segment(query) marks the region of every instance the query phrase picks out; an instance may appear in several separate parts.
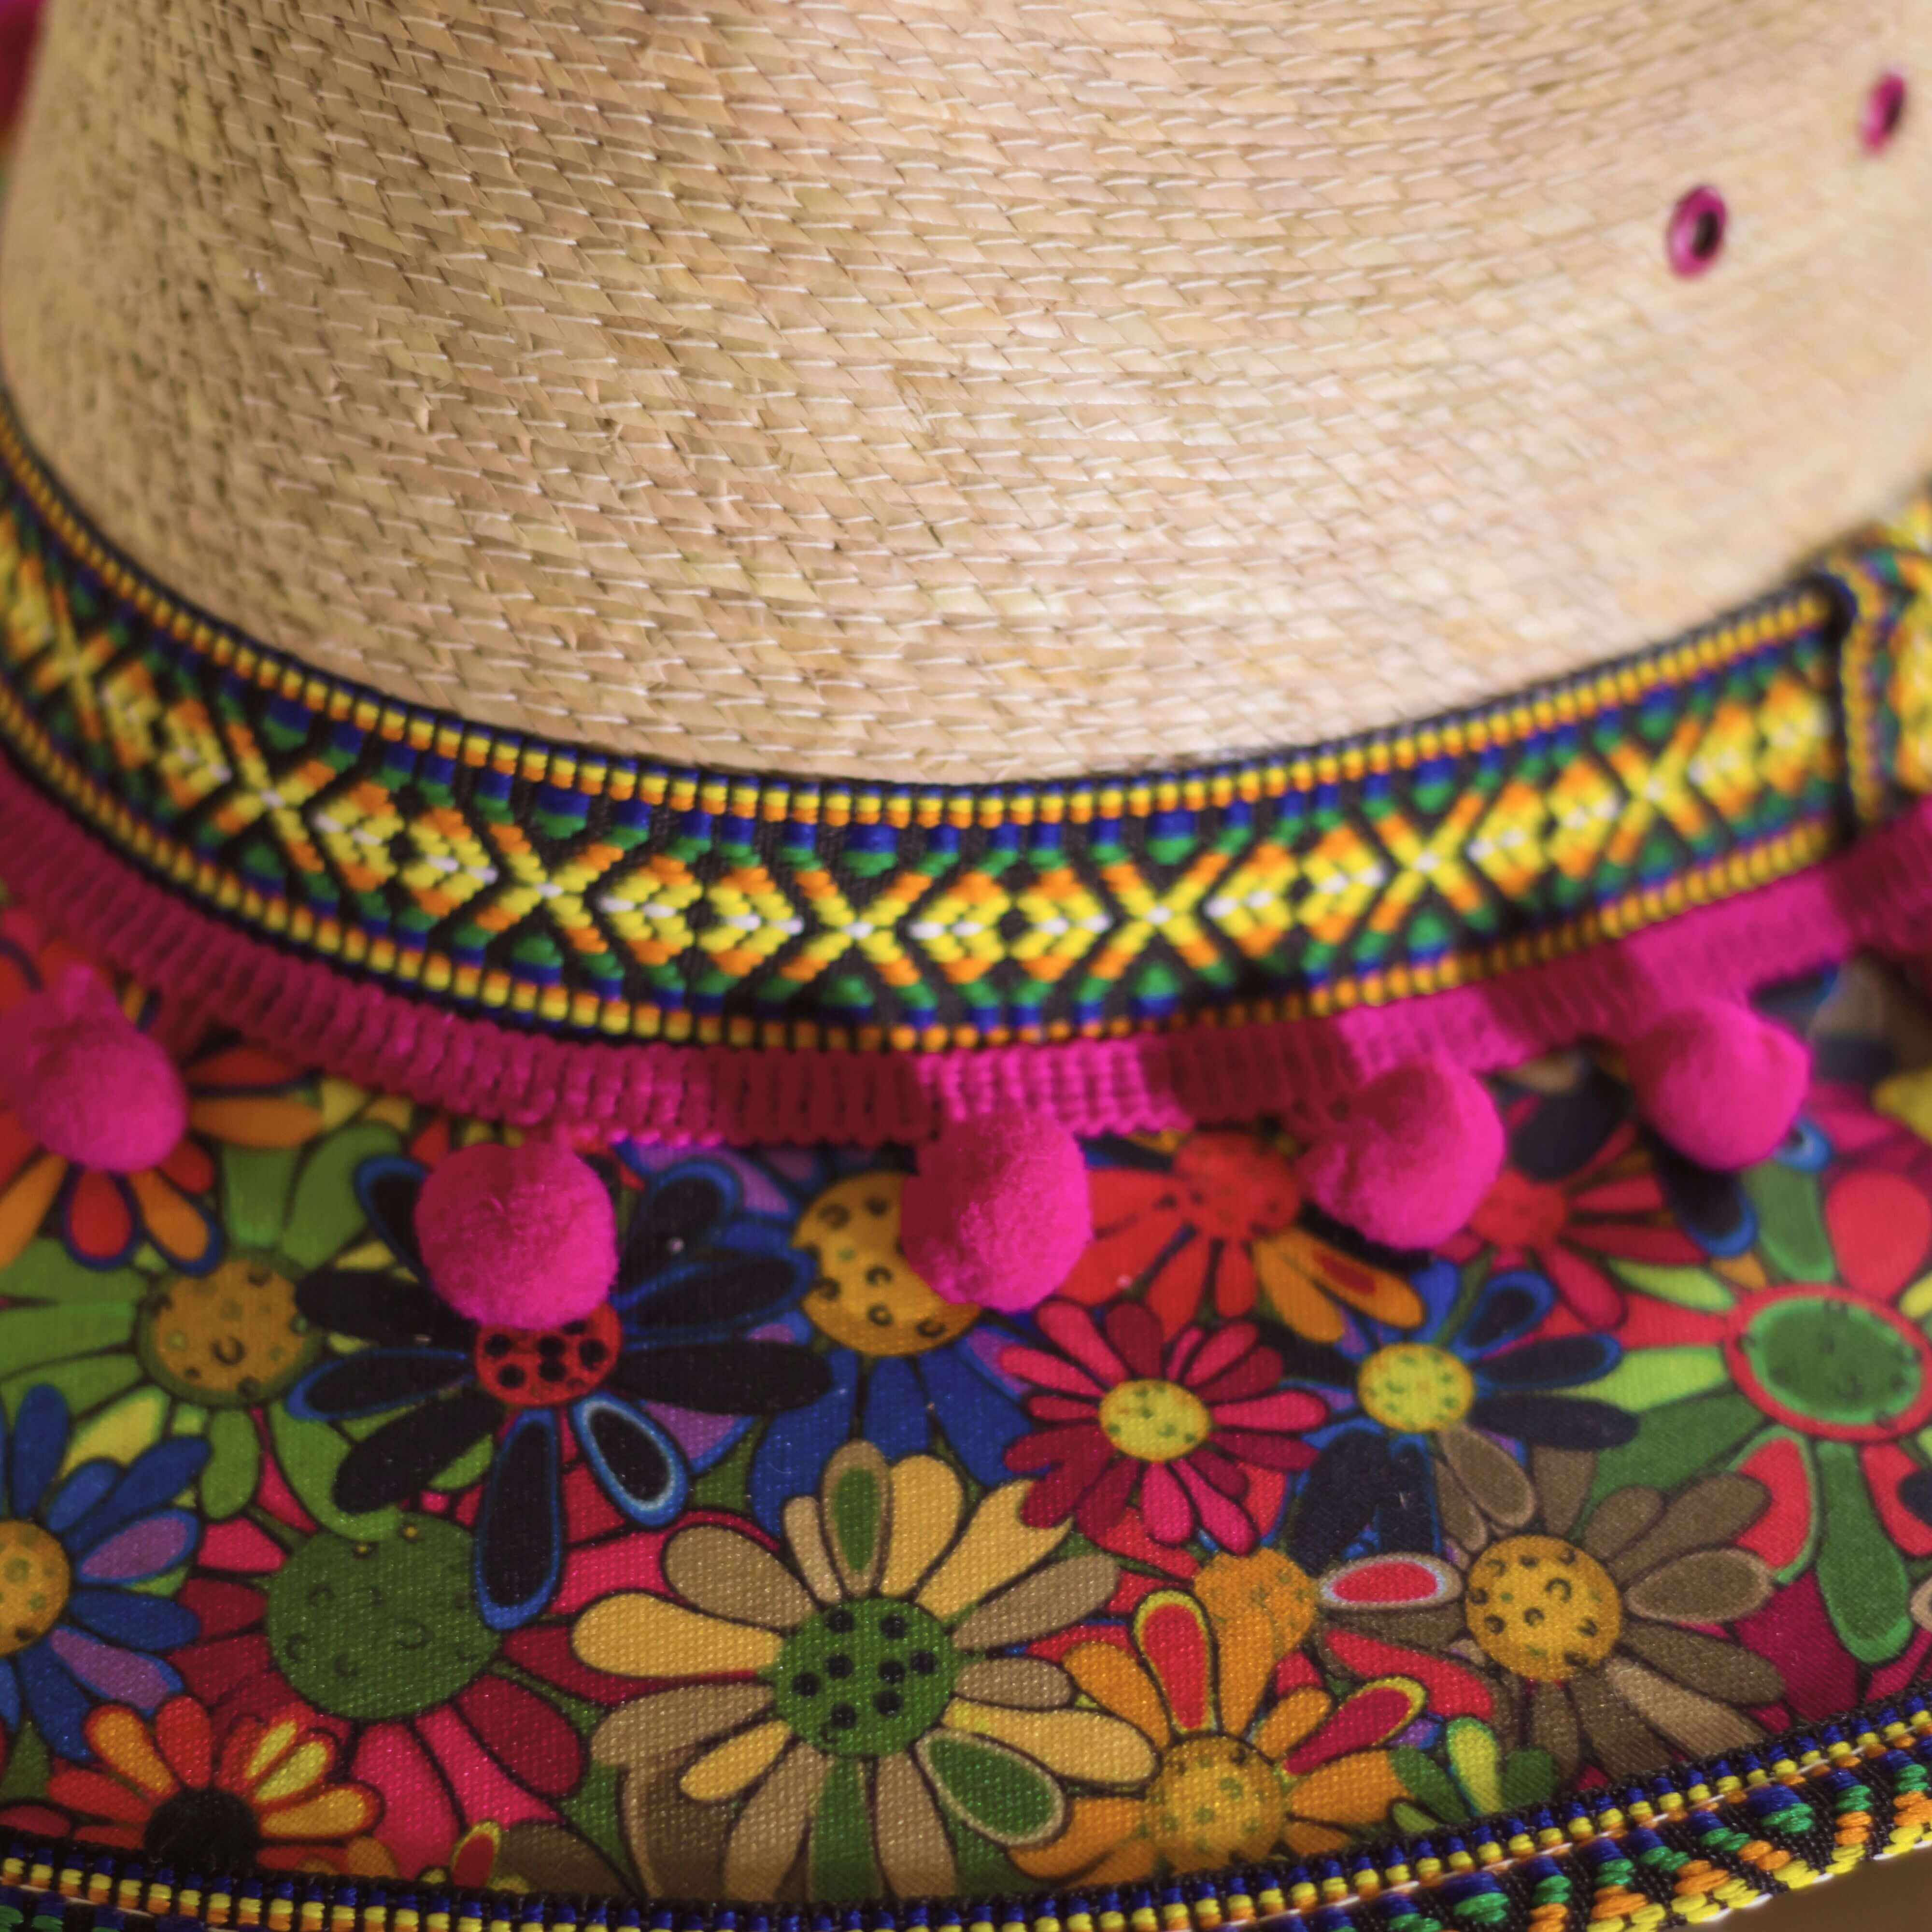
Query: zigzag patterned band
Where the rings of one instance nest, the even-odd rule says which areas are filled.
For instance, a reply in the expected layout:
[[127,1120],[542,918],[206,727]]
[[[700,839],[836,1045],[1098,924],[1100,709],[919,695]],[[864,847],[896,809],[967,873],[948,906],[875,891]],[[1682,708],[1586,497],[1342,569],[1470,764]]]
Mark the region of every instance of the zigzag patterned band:
[[908,790],[675,770],[464,724],[324,676],[178,603],[97,537],[29,452],[9,412],[0,416],[0,736],[40,787],[148,874],[246,930],[456,1008],[580,1036],[781,1047],[923,1051],[1301,1018],[1470,983],[1733,895],[1815,862],[1932,777],[1932,639],[1924,613],[1932,514],[1922,505],[1816,575],[1706,631],[1589,674],[1426,724],[1234,766],[1063,785]]

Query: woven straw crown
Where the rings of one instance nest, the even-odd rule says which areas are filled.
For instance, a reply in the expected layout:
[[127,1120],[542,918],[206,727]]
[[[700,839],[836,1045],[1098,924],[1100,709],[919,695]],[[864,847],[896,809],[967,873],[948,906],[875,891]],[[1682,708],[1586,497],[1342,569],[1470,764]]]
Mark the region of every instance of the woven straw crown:
[[56,0],[0,242],[0,1932],[1640,1932],[1690,1925],[1932,1840],[1932,260],[1923,0]]
[[[1412,718],[1627,651],[1750,595],[1932,460],[1932,255],[1913,241],[1932,181],[1932,142],[1862,146],[1859,116],[1875,80],[1932,54],[1932,8],[1912,0],[1527,0],[1505,6],[1372,0],[739,0],[701,5],[63,0],[53,17],[7,212],[0,342],[28,434],[105,533],[187,598],[322,668],[479,721],[706,766],[930,781],[1034,777],[1204,759]],[[1664,236],[1678,198],[1708,183],[1731,216],[1721,259],[1694,280],[1672,274]]]

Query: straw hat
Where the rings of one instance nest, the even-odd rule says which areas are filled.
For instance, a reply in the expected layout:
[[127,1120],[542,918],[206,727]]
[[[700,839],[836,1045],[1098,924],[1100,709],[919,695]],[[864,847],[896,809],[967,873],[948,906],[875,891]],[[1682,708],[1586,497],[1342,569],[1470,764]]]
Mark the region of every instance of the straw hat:
[[[56,9],[7,217],[4,363],[28,440],[100,528],[178,595],[322,670],[469,720],[682,764],[916,783],[1039,779],[1226,758],[1415,719],[1649,645],[1746,600],[1932,464],[1921,334],[1932,262],[1897,244],[1932,189],[1932,148],[1861,138],[1874,86],[1922,59],[1932,25],[1911,6],[1766,1],[1392,10],[1341,0],[1261,16],[1234,0],[1124,5],[447,8],[144,7],[80,0]],[[1673,277],[1665,256],[1673,208],[1700,186],[1722,198],[1721,272]]]
[[1225,0],[710,5],[54,0],[10,167],[0,257],[0,1913],[159,1914],[177,1928],[829,1927],[1196,1932],[1275,1913],[1316,1932],[1680,1924],[1918,1844],[1932,1820],[1932,257],[1914,243],[1932,170],[1911,92],[1932,65],[1932,5],[1809,0],[1244,6]]

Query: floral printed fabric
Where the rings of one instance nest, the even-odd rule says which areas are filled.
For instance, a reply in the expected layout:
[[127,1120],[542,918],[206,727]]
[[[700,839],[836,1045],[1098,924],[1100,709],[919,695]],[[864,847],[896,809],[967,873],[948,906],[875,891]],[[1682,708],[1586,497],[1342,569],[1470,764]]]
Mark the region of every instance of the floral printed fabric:
[[[1372,1249],[1300,1199],[1288,1144],[1264,1129],[1090,1143],[1094,1242],[1056,1296],[1020,1318],[943,1302],[907,1264],[896,1238],[903,1154],[585,1145],[617,1206],[621,1262],[608,1303],[553,1332],[479,1326],[447,1307],[415,1245],[414,1200],[436,1163],[492,1130],[286,1065],[128,985],[115,991],[184,1067],[194,1104],[180,1147],[144,1174],[82,1171],[0,1122],[0,1823],[192,1867],[302,1869],[556,1890],[759,1900],[1000,1894],[1327,1856],[1392,1832],[1441,1829],[1720,1754],[1901,1688],[1932,1660],[1932,1025],[1882,970],[1864,962],[1766,1001],[1814,1041],[1817,1077],[1799,1126],[1773,1160],[1739,1177],[1693,1168],[1641,1131],[1611,1064],[1564,1056],[1497,1080],[1510,1164],[1466,1230],[1436,1254]],[[21,999],[78,956],[18,908],[0,912],[0,1006]]]

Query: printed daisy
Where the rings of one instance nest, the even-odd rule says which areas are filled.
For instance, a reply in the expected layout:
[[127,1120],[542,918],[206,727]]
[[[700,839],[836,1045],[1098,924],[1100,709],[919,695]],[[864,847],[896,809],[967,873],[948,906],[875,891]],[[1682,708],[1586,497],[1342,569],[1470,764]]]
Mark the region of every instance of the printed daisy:
[[1766,1484],[1772,1505],[1745,1538],[1783,1582],[1815,1570],[1833,1625],[1853,1655],[1868,1664],[1888,1660],[1910,1637],[1910,1563],[1932,1556],[1932,1473],[1916,1449],[1932,1414],[1932,1197],[1923,1181],[1893,1166],[1878,1145],[1876,1163],[1838,1154],[1820,1172],[1780,1167],[1774,1210],[1762,1214],[1757,1246],[1766,1285],[1743,1288],[1706,1268],[1649,1268],[1635,1278],[1624,1363],[1598,1390],[1640,1418],[1636,1434],[1610,1465],[1617,1480],[1668,1486],[1696,1469],[1731,1462]]
[[1321,1451],[1298,1489],[1288,1549],[1305,1569],[1319,1572],[1348,1552],[1366,1532],[1380,1550],[1434,1549],[1437,1539],[1429,1462],[1453,1436],[1477,1430],[1537,1448],[1604,1450],[1629,1441],[1637,1425],[1628,1412],[1581,1392],[1614,1368],[1622,1352],[1616,1338],[1600,1334],[1541,1335],[1556,1297],[1544,1277],[1522,1270],[1490,1276],[1464,1295],[1456,1270],[1440,1262],[1419,1271],[1414,1281],[1427,1313],[1415,1332],[1391,1330],[1361,1318],[1334,1348],[1290,1343],[1282,1352],[1287,1378],[1335,1390],[1333,1420],[1312,1437]]
[[[1161,1875],[1259,1862],[1284,1846],[1301,1856],[1335,1850],[1383,1819],[1402,1790],[1385,1744],[1414,1719],[1424,1700],[1420,1684],[1394,1678],[1365,1684],[1339,1702],[1319,1684],[1300,1682],[1276,1699],[1268,1695],[1280,1656],[1270,1622],[1244,1613],[1248,1596],[1238,1576],[1226,1575],[1208,1601],[1179,1590],[1161,1589],[1144,1598],[1133,1615],[1128,1649],[1109,1642],[1080,1643],[1065,1653],[1064,1666],[1094,1703],[1136,1726],[1156,1755],[1153,1777],[1133,1795],[1076,1798],[1066,1832],[1048,1845],[1016,1853],[1016,1862],[1030,1876],[1055,1883],[1131,1884]],[[1232,1566],[1263,1561],[1222,1557],[1215,1562]]]
[[170,1658],[220,1734],[250,1715],[272,1725],[293,1706],[316,1712],[338,1741],[341,1781],[374,1791],[381,1815],[371,1828],[404,1876],[442,1863],[468,1827],[485,1820],[507,1829],[527,1820],[555,1820],[558,1804],[578,1786],[586,1766],[581,1738],[561,1706],[580,1691],[583,1673],[560,1649],[562,1633],[543,1626],[502,1634],[484,1623],[472,1595],[473,1538],[460,1523],[442,1516],[404,1512],[392,1532],[379,1541],[346,1538],[316,1528],[279,1486],[264,1485],[264,1500],[242,1519],[211,1526],[180,1598],[200,1620],[200,1636]]
[[1074,1706],[1075,1682],[1057,1664],[1006,1653],[1084,1621],[1108,1601],[1118,1574],[1112,1558],[1091,1555],[1047,1562],[1067,1532],[1027,1522],[1022,1484],[992,1492],[967,1515],[960,1479],[938,1458],[913,1456],[890,1466],[872,1445],[855,1442],[833,1456],[816,1496],[796,1496],[786,1508],[783,1557],[745,1529],[711,1523],[679,1530],[665,1546],[663,1570],[679,1599],[626,1590],[591,1604],[573,1630],[578,1655],[598,1670],[675,1686],[646,1693],[606,1718],[592,1742],[598,1757],[623,1768],[632,1852],[648,1889],[760,1900],[784,1895],[800,1868],[814,1898],[943,1894],[957,1890],[971,1846],[1016,1848],[1051,1841],[1068,1816],[1064,1780],[1118,1787],[1141,1785],[1154,1770],[1153,1748],[1132,1724]]
[[1532,1267],[1552,1282],[1563,1301],[1586,1328],[1616,1328],[1623,1316],[1620,1263],[1686,1265],[1702,1259],[1703,1250],[1678,1223],[1652,1152],[1640,1137],[1625,1090],[1599,1070],[1569,1060],[1540,1063],[1515,1077],[1525,1083],[1502,1108],[1510,1132],[1510,1162],[1463,1232],[1444,1246],[1444,1255],[1460,1264],[1486,1253],[1486,1267],[1499,1273]]
[[512,1628],[539,1614],[554,1593],[564,1552],[559,1479],[568,1444],[589,1461],[610,1501],[635,1523],[660,1525],[677,1514],[688,1492],[692,1462],[716,1460],[742,1432],[746,1419],[800,1406],[824,1394],[830,1375],[815,1352],[753,1332],[794,1305],[809,1282],[809,1267],[781,1224],[742,1210],[738,1176],[723,1160],[686,1159],[653,1176],[625,1229],[611,1298],[588,1316],[544,1331],[482,1325],[452,1310],[437,1295],[416,1244],[413,1216],[428,1169],[411,1160],[364,1161],[355,1180],[364,1214],[394,1260],[386,1268],[327,1268],[306,1276],[296,1293],[300,1313],[320,1331],[367,1344],[323,1362],[290,1393],[288,1409],[298,1418],[336,1423],[387,1418],[352,1443],[333,1471],[330,1502],[350,1514],[404,1504],[484,1443],[492,1445],[476,1534],[476,1591],[482,1616],[493,1629]]
[[1142,1304],[1114,1303],[1100,1322],[1076,1304],[1054,1300],[1036,1310],[1037,1327],[1059,1353],[1024,1346],[1006,1349],[1000,1362],[1006,1372],[1035,1387],[1026,1409],[1040,1427],[1008,1450],[1007,1466],[1017,1473],[1041,1475],[1025,1500],[1026,1521],[1039,1526],[1074,1518],[1082,1533],[1096,1541],[1119,1522],[1136,1499],[1141,1518],[1156,1542],[1178,1544],[1201,1530],[1230,1551],[1251,1550],[1272,1525],[1285,1489],[1285,1472],[1307,1466],[1315,1452],[1300,1436],[1326,1419],[1327,1405],[1309,1392],[1282,1388],[1282,1362],[1251,1322],[1232,1322],[1213,1332],[1190,1327],[1166,1341],[1154,1315]]
[[13,1262],[44,1226],[85,1264],[105,1268],[123,1266],[145,1240],[172,1268],[199,1273],[214,1266],[221,1255],[221,1230],[207,1202],[217,1175],[207,1142],[268,1149],[296,1145],[322,1130],[326,1116],[296,1070],[272,1055],[208,1029],[204,1022],[130,982],[118,981],[68,942],[51,936],[36,916],[17,906],[0,910],[0,1015],[78,974],[94,982],[94,998],[112,998],[135,1027],[159,1043],[180,1067],[189,1100],[188,1132],[156,1166],[127,1174],[87,1167],[44,1147],[14,1112],[0,1106],[0,1268]]
[[870,1169],[824,1181],[798,1218],[791,1240],[814,1260],[818,1273],[792,1319],[822,1339],[831,1384],[815,1402],[774,1417],[760,1438],[748,1478],[752,1513],[769,1529],[776,1529],[785,1500],[815,1487],[830,1456],[856,1432],[891,1460],[928,1450],[938,1437],[977,1483],[992,1487],[1005,1479],[1004,1452],[1026,1429],[1024,1412],[992,1364],[1013,1329],[974,1304],[943,1300],[909,1264],[899,1248],[899,1205],[904,1175],[889,1170]]
[[[1438,1714],[1492,1716],[1509,1745],[1527,1742],[1546,1752],[1563,1780],[1591,1763],[1614,1780],[1656,1769],[1674,1748],[1695,1757],[1747,1748],[1764,1733],[1747,1711],[1778,1702],[1784,1688],[1774,1666],[1712,1630],[1760,1610],[1771,1594],[1771,1576],[1760,1558],[1736,1544],[1768,1501],[1762,1484],[1732,1472],[1708,1478],[1669,1503],[1651,1488],[1617,1488],[1586,1508],[1597,1472],[1593,1456],[1570,1451],[1538,1452],[1533,1478],[1504,1452],[1474,1434],[1440,1467],[1442,1519],[1456,1562],[1416,1555],[1372,1557],[1342,1566],[1322,1579],[1322,1600],[1332,1624],[1324,1640],[1339,1661],[1357,1670],[1400,1671],[1411,1660]],[[1447,1661],[1462,1682],[1479,1679],[1488,1696],[1473,1711],[1432,1673]]]
[[152,1712],[181,1684],[163,1655],[195,1636],[197,1619],[185,1604],[143,1587],[174,1570],[193,1553],[200,1530],[196,1518],[171,1502],[198,1473],[208,1454],[204,1443],[178,1438],[147,1449],[124,1468],[101,1459],[68,1466],[70,1424],[64,1400],[52,1388],[32,1388],[20,1400],[10,1432],[0,1415],[0,1444],[6,1478],[0,1491],[0,1729],[14,1735],[29,1718],[54,1752],[76,1759],[89,1754],[85,1726],[89,1706],[102,1699]]
[[1383,1604],[1417,1605],[1440,1600],[1444,1566],[1432,1556],[1410,1562],[1400,1554],[1346,1563],[1316,1577],[1280,1550],[1264,1546],[1244,1556],[1218,1550],[1202,1560],[1186,1547],[1157,1544],[1132,1516],[1110,1538],[1108,1547],[1129,1564],[1114,1604],[1118,1610],[1162,1586],[1187,1588],[1222,1622],[1250,1621],[1246,1646],[1276,1657],[1276,1688],[1349,1677],[1362,1681],[1396,1677],[1419,1682],[1426,1694],[1425,1712],[1431,1722],[1466,1714],[1491,1719],[1498,1704],[1490,1679],[1462,1660],[1464,1654],[1482,1663],[1473,1646],[1439,1653],[1387,1642],[1373,1633]]
[[1210,1130],[1160,1142],[1111,1141],[1098,1143],[1089,1181],[1095,1238],[1059,1292],[1072,1301],[1090,1306],[1138,1289],[1169,1336],[1195,1318],[1205,1301],[1225,1318],[1246,1316],[1260,1303],[1296,1332],[1317,1341],[1334,1341],[1342,1334],[1346,1310],[1365,1313],[1392,1328],[1412,1325],[1421,1318],[1422,1308],[1400,1274],[1370,1256],[1375,1252],[1306,1206],[1288,1154],[1275,1136]]
[[124,1706],[99,1706],[88,1718],[86,1734],[98,1768],[61,1765],[52,1774],[46,1798],[74,1817],[74,1835],[87,1841],[139,1851],[162,1863],[185,1860],[210,1870],[240,1873],[256,1864],[279,1869],[330,1869],[380,1876],[393,1870],[378,1844],[366,1835],[380,1812],[378,1795],[364,1785],[335,1780],[338,1743],[305,1712],[292,1711],[268,1720],[244,1714],[219,1730],[206,1708],[190,1696],[176,1696],[164,1703],[150,1720]]
[[[172,1434],[198,1434],[209,1447],[196,1496],[204,1514],[218,1521],[234,1516],[256,1493],[263,1454],[255,1411],[267,1408],[286,1462],[293,1468],[310,1459],[295,1438],[318,1425],[297,1425],[279,1406],[291,1387],[320,1358],[323,1339],[297,1306],[295,1282],[346,1248],[364,1228],[352,1178],[358,1162],[397,1148],[395,1130],[367,1118],[352,1119],[298,1147],[221,1150],[219,1191],[228,1244],[224,1258],[205,1274],[82,1264],[58,1240],[33,1240],[6,1271],[10,1304],[0,1312],[0,1396],[12,1403],[27,1384],[40,1382],[60,1390],[74,1414],[75,1459],[102,1455],[122,1462]],[[330,1108],[355,1106],[361,1097],[349,1089],[328,1096]]]

